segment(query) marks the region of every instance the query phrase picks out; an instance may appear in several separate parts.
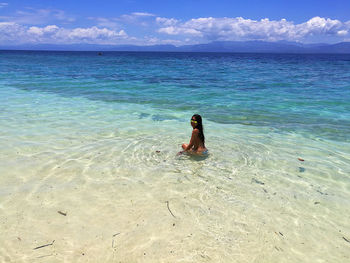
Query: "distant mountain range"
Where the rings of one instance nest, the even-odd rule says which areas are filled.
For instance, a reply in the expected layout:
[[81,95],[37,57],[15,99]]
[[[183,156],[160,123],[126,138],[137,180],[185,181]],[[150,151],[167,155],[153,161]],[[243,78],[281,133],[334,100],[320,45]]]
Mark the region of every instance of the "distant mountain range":
[[322,43],[316,44],[305,44],[294,42],[281,41],[277,42],[253,41],[218,41],[205,44],[187,45],[177,47],[173,45],[156,45],[148,46],[126,45],[106,45],[84,44],[76,44],[64,45],[48,44],[28,45],[6,46],[0,46],[0,50],[27,50],[60,51],[127,51],[150,52],[221,52],[244,53],[336,53],[341,54],[350,53],[350,42],[343,42],[335,44],[326,44]]

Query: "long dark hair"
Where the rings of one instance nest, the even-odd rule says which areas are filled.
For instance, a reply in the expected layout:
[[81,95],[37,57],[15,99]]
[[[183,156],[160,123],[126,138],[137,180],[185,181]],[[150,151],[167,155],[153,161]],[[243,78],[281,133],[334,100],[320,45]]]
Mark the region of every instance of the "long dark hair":
[[200,115],[198,114],[194,114],[192,117],[193,119],[194,117],[197,122],[197,126],[194,128],[197,128],[199,131],[199,137],[203,143],[204,146],[205,141],[205,137],[203,131],[202,119]]

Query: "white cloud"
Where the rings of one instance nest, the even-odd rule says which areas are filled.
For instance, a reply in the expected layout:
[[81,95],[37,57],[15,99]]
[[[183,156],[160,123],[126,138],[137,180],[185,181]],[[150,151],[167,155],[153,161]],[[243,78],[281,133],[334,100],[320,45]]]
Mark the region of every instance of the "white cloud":
[[121,41],[130,39],[124,30],[116,31],[105,28],[99,28],[95,26],[87,28],[79,28],[69,29],[52,25],[41,27],[34,26],[30,27],[25,26],[15,23],[4,22],[0,24],[0,44],[10,44],[17,43],[15,44],[34,43],[68,44],[79,43],[104,44],[117,44]]
[[144,17],[151,17],[156,16],[154,14],[143,12],[133,12],[132,14],[133,16]]
[[26,31],[24,27],[18,24],[11,22],[0,22],[0,43],[9,43],[16,42],[23,37],[26,33]]
[[344,24],[338,20],[334,20],[327,18],[327,19],[319,17],[315,17],[304,23],[295,26],[296,31],[300,36],[315,35],[334,35],[346,25]]
[[203,35],[201,32],[195,29],[191,28],[180,28],[172,26],[168,26],[170,27],[160,28],[157,32],[164,33],[171,35],[177,35],[182,34],[187,35],[198,36],[202,37]]
[[124,37],[127,35],[126,34],[123,29],[118,32],[104,28],[99,28],[95,26],[88,28],[76,28],[72,30],[66,30],[68,38],[74,40],[81,40],[85,39],[89,40],[104,39],[112,39],[120,37]]
[[341,30],[337,32],[337,35],[342,36],[346,36],[348,33],[348,31],[346,30]]
[[299,41],[309,36],[344,36],[348,33],[347,29],[350,29],[350,21],[343,23],[338,20],[334,20],[327,18],[315,17],[304,23],[298,24],[282,19],[277,21],[266,19],[257,20],[245,19],[241,17],[233,18],[215,18],[210,17],[193,19],[181,23],[177,21],[172,22],[170,19],[158,18],[155,20],[164,27],[158,29],[158,33],[164,33],[170,35],[178,35],[198,37],[208,40],[264,40],[271,41],[284,40]]
[[57,32],[58,29],[60,28],[55,25],[50,25],[42,28],[34,26],[29,28],[27,31],[28,34],[31,34],[39,36],[43,36],[45,34],[51,34]]
[[145,26],[149,25],[150,19],[154,19],[152,18],[156,15],[150,13],[134,12],[135,13],[121,15],[120,17],[114,19],[117,21],[122,21],[120,22],[131,24]]
[[162,26],[171,26],[176,25],[179,21],[173,18],[170,18],[156,17],[156,22]]
[[8,3],[1,2],[0,4],[0,8],[4,8],[4,7],[8,6]]
[[119,23],[115,22],[118,20],[116,18],[112,18],[94,17],[90,17],[87,19],[96,21],[98,27],[106,27],[112,29],[116,29],[121,27]]

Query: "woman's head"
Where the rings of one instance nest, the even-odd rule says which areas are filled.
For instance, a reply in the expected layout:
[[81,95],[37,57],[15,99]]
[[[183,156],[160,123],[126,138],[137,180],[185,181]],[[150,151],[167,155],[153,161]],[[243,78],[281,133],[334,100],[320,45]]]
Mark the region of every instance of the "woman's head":
[[191,124],[193,128],[198,127],[196,126],[201,126],[202,124],[202,119],[200,115],[196,114],[194,114],[191,119]]
[[203,129],[202,120],[201,116],[198,114],[194,114],[191,119],[191,123],[192,127],[198,129],[199,131],[199,136],[201,140],[203,143],[204,145],[205,139]]

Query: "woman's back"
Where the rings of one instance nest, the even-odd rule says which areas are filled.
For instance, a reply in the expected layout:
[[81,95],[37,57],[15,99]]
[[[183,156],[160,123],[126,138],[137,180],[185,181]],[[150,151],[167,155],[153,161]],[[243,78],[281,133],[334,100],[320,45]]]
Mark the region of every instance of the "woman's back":
[[193,139],[193,146],[192,150],[195,151],[201,151],[206,150],[204,142],[202,141],[199,135],[200,133],[199,129],[195,128],[192,133],[194,138]]

